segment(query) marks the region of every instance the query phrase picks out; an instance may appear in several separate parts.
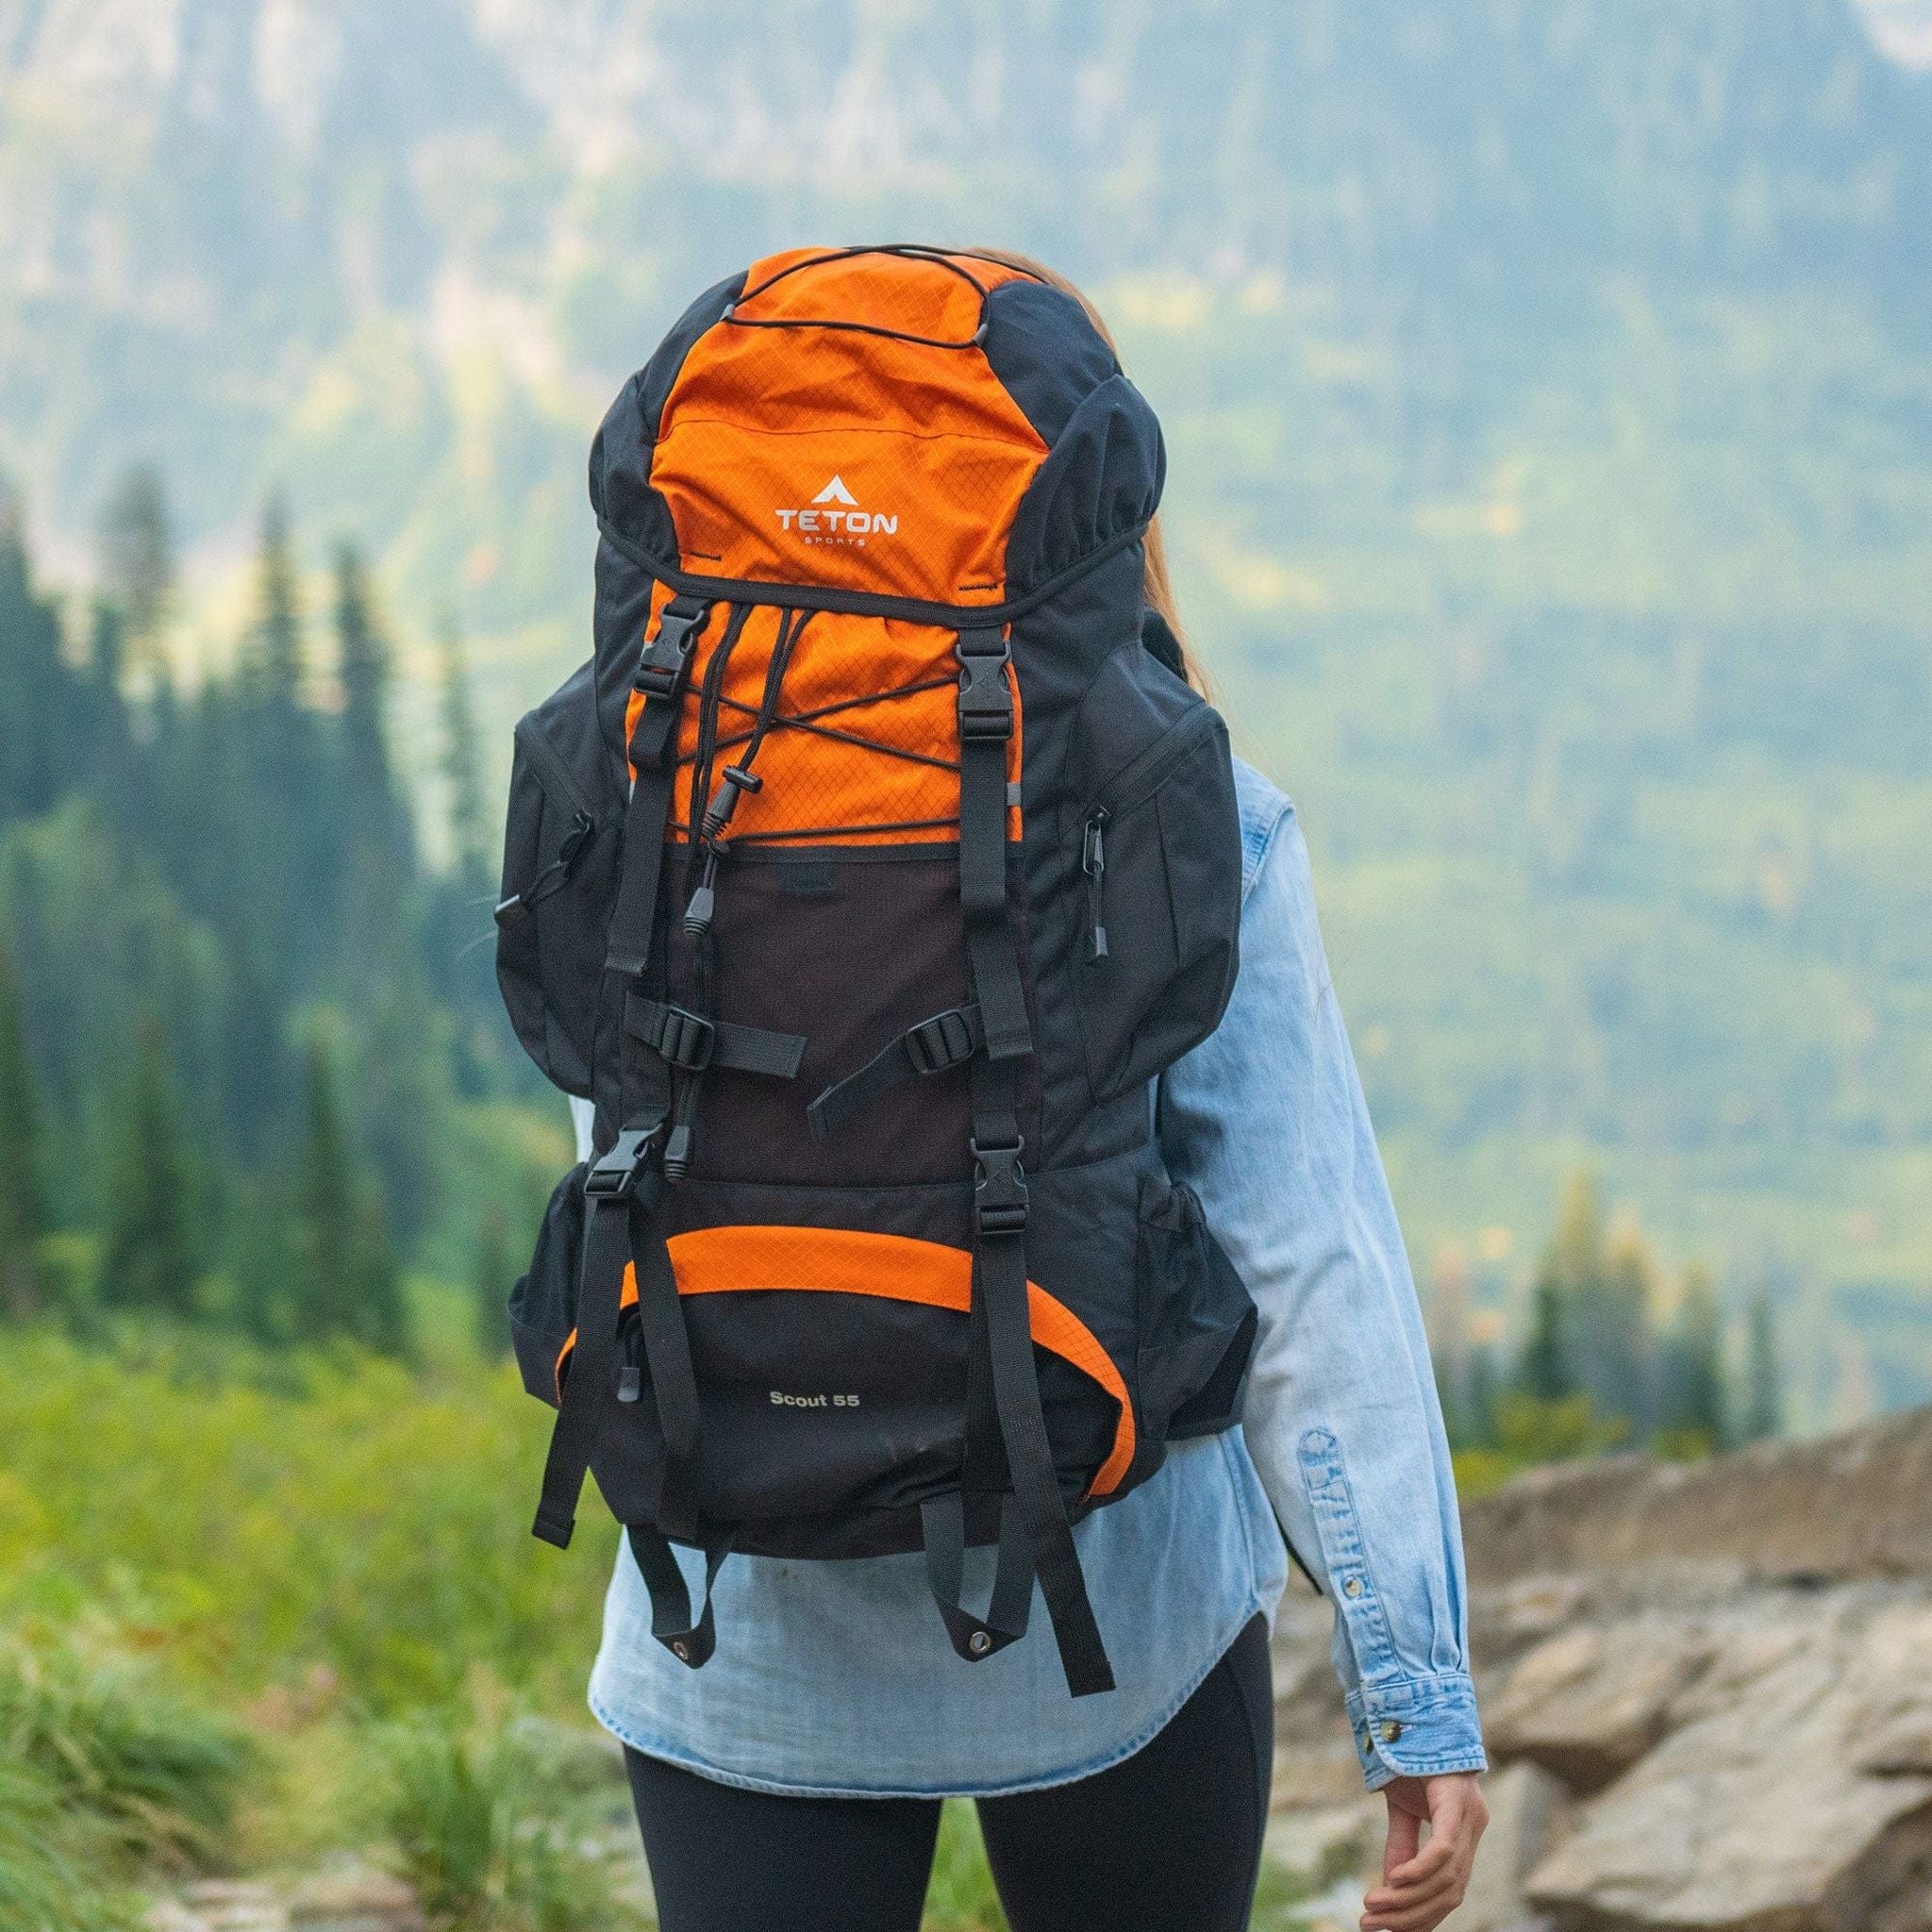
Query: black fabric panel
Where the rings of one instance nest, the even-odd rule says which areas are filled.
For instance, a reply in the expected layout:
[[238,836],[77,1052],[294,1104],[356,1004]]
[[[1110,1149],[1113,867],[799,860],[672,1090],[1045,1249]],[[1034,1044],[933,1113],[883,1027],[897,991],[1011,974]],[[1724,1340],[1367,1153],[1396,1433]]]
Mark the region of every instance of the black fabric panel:
[[1026,278],[1004,283],[991,292],[984,354],[997,377],[1048,447],[1055,445],[1085,396],[1120,372],[1119,363],[1075,300],[1055,288]]
[[660,429],[663,410],[689,352],[702,335],[722,319],[741,294],[748,273],[747,269],[721,280],[696,298],[674,325],[638,377],[641,410],[647,440],[655,443]]
[[1006,551],[1006,584],[1011,597],[1086,557],[1125,530],[1141,527],[1158,508],[1164,476],[1165,453],[1158,425],[1150,407],[1124,376],[1115,375],[1091,392],[1079,405],[1032,481],[1015,514]]

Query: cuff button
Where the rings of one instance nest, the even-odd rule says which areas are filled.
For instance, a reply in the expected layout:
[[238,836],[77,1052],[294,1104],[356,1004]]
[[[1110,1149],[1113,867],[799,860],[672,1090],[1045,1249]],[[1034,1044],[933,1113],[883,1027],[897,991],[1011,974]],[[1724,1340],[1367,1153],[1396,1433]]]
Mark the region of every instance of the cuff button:
[[1384,1723],[1380,1728],[1380,1736],[1383,1742],[1391,1743],[1397,1740],[1402,1736],[1403,1727],[1400,1722],[1391,1720]]

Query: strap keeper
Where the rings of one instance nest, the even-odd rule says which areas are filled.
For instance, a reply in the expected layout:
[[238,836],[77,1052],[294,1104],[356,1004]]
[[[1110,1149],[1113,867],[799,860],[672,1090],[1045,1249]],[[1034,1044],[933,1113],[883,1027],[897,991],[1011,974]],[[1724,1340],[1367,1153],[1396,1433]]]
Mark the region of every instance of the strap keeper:
[[963,742],[1010,740],[1014,724],[1013,698],[1008,673],[1011,658],[1010,643],[1002,632],[991,629],[960,631],[955,652],[961,668],[958,702],[958,732]]
[[645,1127],[622,1130],[610,1148],[593,1163],[585,1178],[585,1196],[594,1202],[622,1202],[628,1198],[651,1158],[663,1127],[662,1120]]
[[918,1074],[930,1075],[944,1072],[971,1058],[979,1042],[973,1020],[977,1017],[964,1008],[955,1007],[909,1027],[904,1038],[908,1058]]
[[660,1009],[657,1026],[648,1041],[669,1063],[689,1071],[701,1071],[710,1064],[718,1039],[713,1022],[684,1008],[666,1003]]
[[1007,1146],[986,1146],[975,1140],[969,1142],[975,1162],[974,1210],[976,1231],[980,1238],[1024,1236],[1028,1221],[1028,1198],[1021,1158],[1024,1141]]

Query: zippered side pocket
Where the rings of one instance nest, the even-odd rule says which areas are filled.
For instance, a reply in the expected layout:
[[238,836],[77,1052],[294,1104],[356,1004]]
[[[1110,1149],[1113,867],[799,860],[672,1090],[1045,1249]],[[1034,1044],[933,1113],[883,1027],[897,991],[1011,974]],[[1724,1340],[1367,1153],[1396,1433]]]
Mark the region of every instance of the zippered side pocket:
[[584,667],[516,726],[500,899],[496,908],[498,983],[518,1039],[547,1077],[570,1093],[589,1096],[592,1039],[608,928],[617,878],[624,800],[598,723],[590,668]]
[[1135,642],[1113,654],[1083,703],[1078,741],[1083,801],[1071,856],[1082,886],[1081,938],[1074,974],[1090,1084],[1096,1100],[1107,1100],[1155,1075],[1214,1029],[1231,991],[1238,954],[1241,859],[1239,823],[1225,727],[1216,712]]

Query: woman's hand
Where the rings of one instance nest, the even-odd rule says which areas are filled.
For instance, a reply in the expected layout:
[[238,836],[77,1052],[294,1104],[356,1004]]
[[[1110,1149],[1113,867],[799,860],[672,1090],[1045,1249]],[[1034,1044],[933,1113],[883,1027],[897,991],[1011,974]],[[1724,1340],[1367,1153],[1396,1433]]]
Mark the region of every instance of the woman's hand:
[[[1383,1789],[1389,1818],[1381,1884],[1367,1892],[1361,1932],[1431,1932],[1463,1899],[1489,1813],[1474,1773],[1424,1777],[1398,1777]],[[1420,1843],[1423,1824],[1430,1826],[1427,1845]]]

